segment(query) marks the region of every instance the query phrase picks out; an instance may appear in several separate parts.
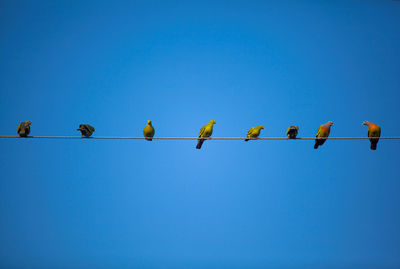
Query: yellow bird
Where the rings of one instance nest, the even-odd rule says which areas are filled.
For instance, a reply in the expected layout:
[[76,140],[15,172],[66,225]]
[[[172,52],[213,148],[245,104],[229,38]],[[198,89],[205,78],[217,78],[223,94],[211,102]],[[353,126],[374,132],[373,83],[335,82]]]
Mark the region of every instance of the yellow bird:
[[211,136],[213,131],[213,125],[216,124],[215,120],[211,120],[207,123],[209,124],[204,125],[201,129],[198,138],[199,136],[198,142],[196,148],[199,149],[200,149],[205,139],[200,139],[203,138],[207,138]]
[[254,127],[253,127],[249,129],[247,133],[247,138],[243,141],[249,141],[251,139],[257,139],[260,134],[262,128],[263,130],[264,128],[264,126],[262,125]]
[[153,128],[151,120],[148,120],[147,124],[144,128],[143,130],[143,134],[146,140],[151,141],[152,141],[153,136],[154,138],[155,131],[154,126]]
[[326,140],[330,133],[330,127],[334,125],[332,121],[328,121],[327,123],[320,125],[318,130],[317,133],[315,142],[314,149],[316,149],[320,146],[324,144]]

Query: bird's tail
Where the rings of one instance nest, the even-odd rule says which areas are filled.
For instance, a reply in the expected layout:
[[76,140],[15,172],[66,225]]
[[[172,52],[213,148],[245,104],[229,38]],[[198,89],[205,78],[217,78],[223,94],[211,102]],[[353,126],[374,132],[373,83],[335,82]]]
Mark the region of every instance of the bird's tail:
[[18,134],[19,134],[20,137],[25,137],[26,135],[25,130],[20,130]]
[[315,141],[314,149],[317,149],[319,145],[318,140]]
[[377,148],[378,139],[371,139],[371,150],[376,150]]
[[196,149],[201,149],[202,145],[204,141],[204,139],[198,139],[198,143],[197,144]]
[[247,141],[246,142],[250,140],[250,139],[247,138],[243,141]]

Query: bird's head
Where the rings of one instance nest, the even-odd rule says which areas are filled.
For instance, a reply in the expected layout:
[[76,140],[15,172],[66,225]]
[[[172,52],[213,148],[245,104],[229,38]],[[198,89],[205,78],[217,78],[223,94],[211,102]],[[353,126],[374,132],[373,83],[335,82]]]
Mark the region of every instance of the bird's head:
[[148,119],[147,124],[151,125],[153,123],[151,122],[153,121],[149,120]]
[[80,131],[83,130],[83,124],[80,124],[78,129],[76,130]]
[[297,126],[292,126],[297,130],[299,130],[299,127]]
[[28,121],[26,121],[27,126],[28,125],[32,125],[32,123],[29,119]]
[[258,126],[261,128],[259,129],[264,129],[264,126],[262,125]]
[[363,121],[362,125],[366,125],[369,126],[370,122],[368,121]]
[[208,123],[212,124],[216,124],[216,121],[214,120],[210,120],[210,122]]
[[328,121],[328,125],[331,126],[335,125],[334,124],[332,121]]

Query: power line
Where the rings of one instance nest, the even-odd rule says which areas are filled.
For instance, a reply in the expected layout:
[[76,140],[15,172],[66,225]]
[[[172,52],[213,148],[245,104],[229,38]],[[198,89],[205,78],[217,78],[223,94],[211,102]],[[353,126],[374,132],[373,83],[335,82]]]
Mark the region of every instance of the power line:
[[[145,139],[145,137],[96,137],[82,138],[79,136],[30,136],[26,137],[12,136],[0,136],[0,138],[18,138],[25,139],[23,138],[32,139],[122,139],[120,140],[126,139],[130,139],[135,140]],[[249,139],[252,140],[315,140],[315,137],[299,137],[295,139],[289,139],[286,137],[261,137],[256,139]],[[154,137],[151,139],[158,140],[196,140],[200,138],[196,137]],[[321,139],[346,140],[369,139],[369,137],[322,137]],[[213,137],[209,138],[202,138],[208,140],[243,140],[248,138],[246,137]],[[400,137],[381,137],[378,139],[400,139]]]

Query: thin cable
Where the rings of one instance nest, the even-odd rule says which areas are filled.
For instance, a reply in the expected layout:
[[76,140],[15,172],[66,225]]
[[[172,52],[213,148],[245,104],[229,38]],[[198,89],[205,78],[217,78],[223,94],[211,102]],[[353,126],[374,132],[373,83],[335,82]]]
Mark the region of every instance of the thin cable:
[[[40,139],[146,139],[143,137],[96,137],[82,138],[79,136],[30,136],[26,137],[12,136],[0,136],[0,138],[19,138],[23,139],[24,138],[31,139],[35,138]],[[301,137],[294,139],[290,139],[286,137],[261,137],[256,139],[249,139],[252,140],[315,140],[315,137]],[[196,137],[154,137],[151,139],[158,140],[156,139],[163,140],[196,140],[200,138]],[[347,140],[365,139],[369,139],[369,137],[322,137],[321,139]],[[213,137],[209,138],[202,138],[208,140],[241,140],[248,139],[245,137]],[[381,137],[378,139],[400,139],[400,137]]]

